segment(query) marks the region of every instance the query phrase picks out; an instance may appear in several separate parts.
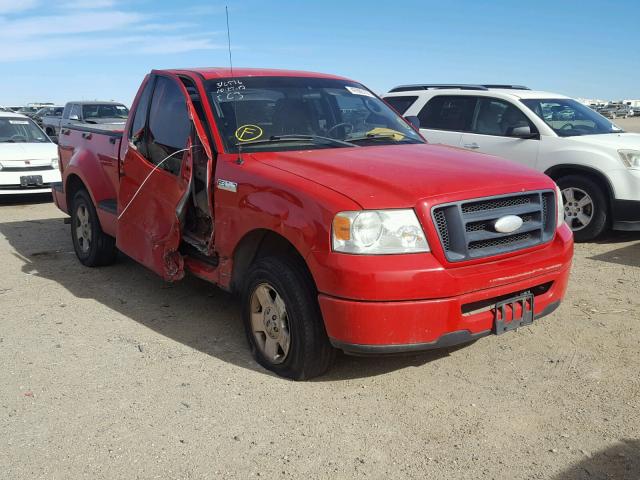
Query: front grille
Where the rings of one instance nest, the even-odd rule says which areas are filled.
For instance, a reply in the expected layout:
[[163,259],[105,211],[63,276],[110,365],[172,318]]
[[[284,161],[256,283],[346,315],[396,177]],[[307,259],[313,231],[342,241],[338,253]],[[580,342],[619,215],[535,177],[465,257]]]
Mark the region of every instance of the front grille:
[[[551,191],[538,191],[479,199],[472,199],[434,207],[432,211],[432,216],[446,256],[449,261],[455,262],[496,255],[526,248],[547,242],[552,238],[555,230],[556,220],[555,208],[549,207],[555,205],[555,193]],[[496,221],[505,215],[518,215],[523,221],[522,226],[514,232],[506,233],[497,232],[494,226]]]

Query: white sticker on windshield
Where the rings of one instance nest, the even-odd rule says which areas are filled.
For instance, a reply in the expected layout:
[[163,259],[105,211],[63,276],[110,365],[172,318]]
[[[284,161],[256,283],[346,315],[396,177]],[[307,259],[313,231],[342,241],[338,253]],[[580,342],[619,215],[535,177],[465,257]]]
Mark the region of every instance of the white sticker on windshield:
[[9,123],[15,125],[27,125],[30,123],[26,120],[9,120]]
[[357,95],[367,96],[370,97],[374,97],[374,95],[370,92],[368,90],[357,87],[345,86],[346,89],[351,93]]

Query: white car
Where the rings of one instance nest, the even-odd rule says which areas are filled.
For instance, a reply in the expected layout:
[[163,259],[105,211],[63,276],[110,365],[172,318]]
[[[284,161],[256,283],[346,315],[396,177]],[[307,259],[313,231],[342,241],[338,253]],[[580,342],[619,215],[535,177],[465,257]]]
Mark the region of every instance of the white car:
[[500,85],[409,85],[394,88],[383,97],[389,104],[419,127],[421,132],[429,142],[449,145],[503,157],[544,172],[556,181],[563,192],[566,222],[572,227],[576,241],[593,240],[607,228],[640,231],[640,134],[625,132],[613,123],[588,107],[569,97],[552,93],[531,90],[522,86]]
[[51,193],[51,183],[61,182],[61,178],[58,163],[57,147],[39,127],[30,119],[26,116],[11,112],[0,112],[0,195],[43,193]]

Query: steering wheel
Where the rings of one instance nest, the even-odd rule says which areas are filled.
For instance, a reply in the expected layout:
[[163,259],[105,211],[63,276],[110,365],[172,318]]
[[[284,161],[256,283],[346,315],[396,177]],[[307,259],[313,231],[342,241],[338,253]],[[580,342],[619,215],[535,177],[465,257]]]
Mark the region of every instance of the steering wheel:
[[326,135],[330,137],[331,137],[331,133],[335,131],[337,128],[342,127],[348,127],[349,131],[345,133],[348,134],[352,133],[354,129],[353,125],[347,122],[342,122],[344,123],[339,123],[333,126],[327,130]]
[[567,123],[560,127],[561,130],[572,130],[574,129],[574,125],[570,123]]
[[27,138],[23,135],[16,134],[16,135],[11,136],[10,139],[15,142],[20,141],[25,141],[26,143]]

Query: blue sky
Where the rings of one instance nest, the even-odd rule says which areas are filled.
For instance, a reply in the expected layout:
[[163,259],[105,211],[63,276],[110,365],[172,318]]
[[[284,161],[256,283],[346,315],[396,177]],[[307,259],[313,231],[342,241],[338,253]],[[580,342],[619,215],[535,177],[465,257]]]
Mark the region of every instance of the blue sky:
[[575,96],[611,99],[640,98],[640,4],[639,0],[607,1],[444,1],[270,1],[246,0],[241,2],[121,0],[0,0],[0,104],[10,105],[36,101],[65,102],[72,99],[113,99],[130,103],[144,74],[153,68],[228,66],[224,6],[229,5],[234,66],[304,69],[339,74],[361,81],[380,93],[398,84],[419,82],[490,83],[515,83]]

